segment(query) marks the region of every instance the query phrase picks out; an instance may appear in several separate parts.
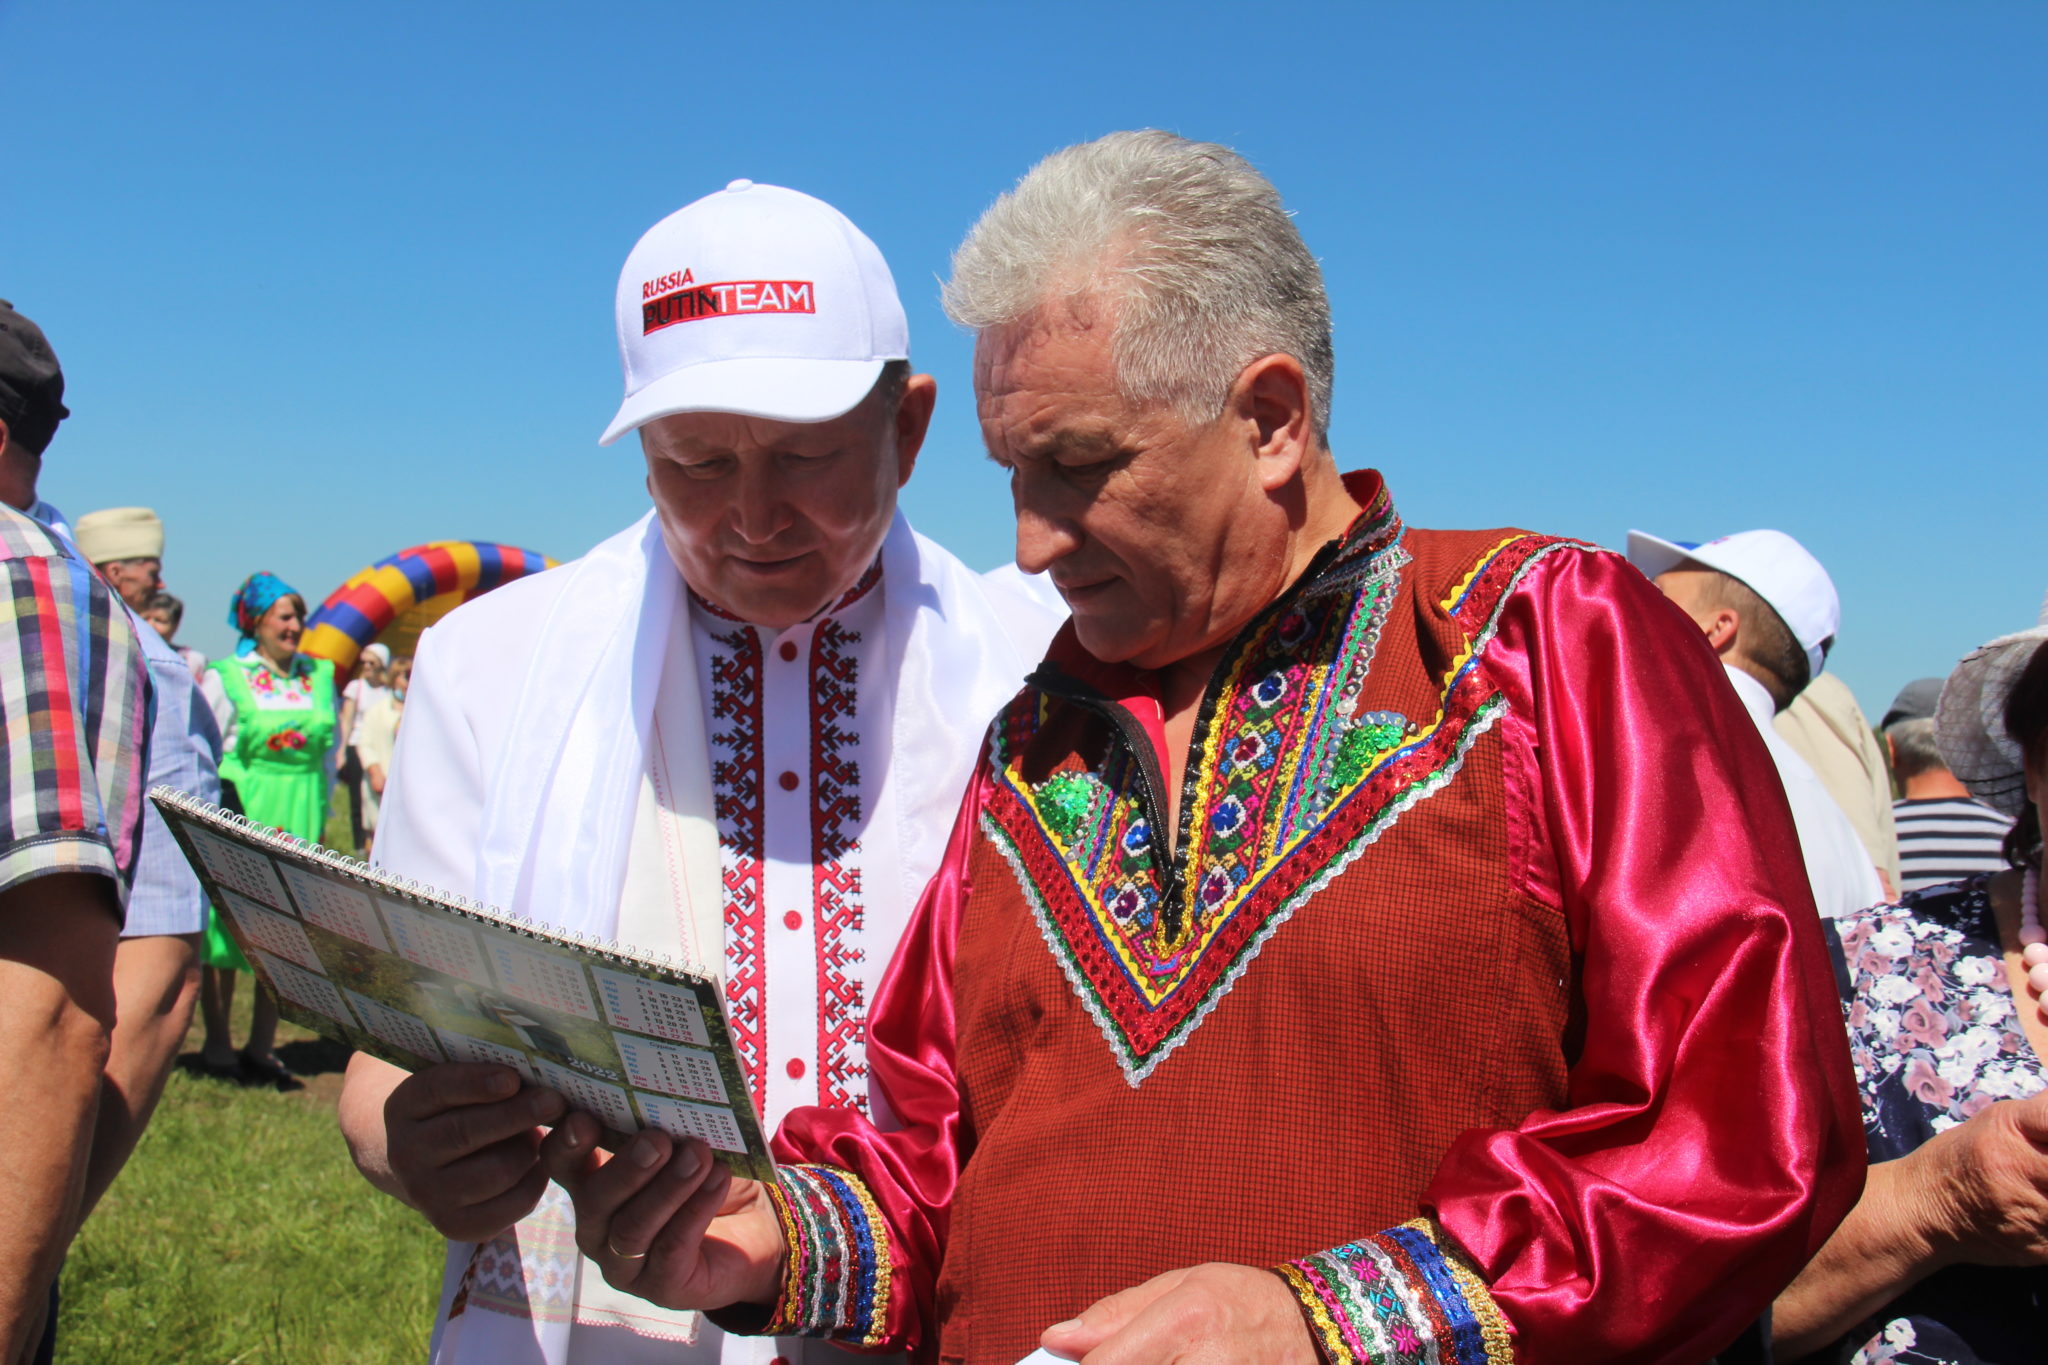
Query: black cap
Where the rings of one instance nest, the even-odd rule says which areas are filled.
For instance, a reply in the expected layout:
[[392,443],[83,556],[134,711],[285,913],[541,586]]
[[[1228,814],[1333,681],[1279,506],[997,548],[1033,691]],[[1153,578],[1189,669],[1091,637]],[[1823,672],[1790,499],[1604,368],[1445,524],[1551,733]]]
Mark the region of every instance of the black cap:
[[47,447],[60,422],[71,414],[62,401],[65,380],[55,355],[41,329],[32,321],[16,312],[10,302],[0,299],[0,420],[6,423],[10,439],[39,454]]
[[1880,729],[1886,729],[1898,722],[1916,719],[1932,719],[1944,684],[1941,678],[1922,678],[1909,683],[1900,690],[1880,724]]

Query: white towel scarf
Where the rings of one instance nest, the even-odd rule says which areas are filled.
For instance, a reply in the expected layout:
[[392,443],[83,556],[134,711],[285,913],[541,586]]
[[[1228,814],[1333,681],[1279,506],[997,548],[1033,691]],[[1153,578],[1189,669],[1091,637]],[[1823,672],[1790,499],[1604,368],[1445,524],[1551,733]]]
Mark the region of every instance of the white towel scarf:
[[[621,898],[666,660],[670,726],[680,722],[685,732],[662,734],[673,784],[668,828],[683,849],[683,892],[692,905],[674,907],[678,918],[704,920],[703,908],[721,904],[720,861],[703,716],[691,650],[681,583],[652,512],[561,571],[574,577],[556,597],[519,688],[509,740],[489,762],[476,863],[475,895],[501,910],[604,941],[618,936]],[[1029,669],[979,578],[914,533],[899,513],[881,548],[886,667],[864,685],[893,685],[892,725],[880,800],[865,834],[892,833],[901,845],[900,866],[920,881],[936,869],[983,730]],[[467,1362],[488,1340],[491,1359],[565,1365],[572,1351],[568,1321],[518,1323],[493,1312],[495,1325],[478,1321],[439,1340],[438,1360]],[[451,1244],[451,1271],[468,1262],[469,1244]],[[876,832],[871,821],[893,810],[895,830]],[[592,1284],[583,1293],[602,1302],[618,1297]]]

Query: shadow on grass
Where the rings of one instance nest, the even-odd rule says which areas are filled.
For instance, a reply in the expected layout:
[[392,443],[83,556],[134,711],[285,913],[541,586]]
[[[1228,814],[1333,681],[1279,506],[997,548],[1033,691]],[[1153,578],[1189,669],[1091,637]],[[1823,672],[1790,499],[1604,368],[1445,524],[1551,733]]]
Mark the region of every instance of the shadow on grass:
[[306,1082],[318,1077],[342,1075],[345,1071],[352,1051],[346,1046],[320,1037],[281,1043],[276,1049],[277,1057],[291,1073],[291,1079],[284,1080],[252,1071],[244,1064],[224,1071],[208,1067],[199,1051],[185,1051],[176,1060],[176,1069],[197,1080],[252,1089],[273,1089],[286,1093],[303,1089]]
[[296,1076],[311,1077],[344,1072],[353,1051],[344,1044],[318,1037],[310,1039],[283,1043],[276,1049],[278,1057]]
[[[216,1069],[207,1065],[199,1051],[182,1053],[175,1061],[176,1070],[202,1083],[246,1089],[264,1089],[287,1093],[304,1090],[304,1083],[295,1075],[289,1078],[281,1078],[252,1071],[242,1064],[226,1069]],[[283,1051],[279,1048],[281,1060]]]

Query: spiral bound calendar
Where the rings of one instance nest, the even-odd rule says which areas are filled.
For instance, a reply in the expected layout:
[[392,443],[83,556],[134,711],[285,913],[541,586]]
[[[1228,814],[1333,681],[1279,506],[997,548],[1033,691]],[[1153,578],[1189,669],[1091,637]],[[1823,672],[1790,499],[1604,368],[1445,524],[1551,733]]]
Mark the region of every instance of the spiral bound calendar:
[[445,1061],[492,1062],[514,1067],[533,1085],[550,1087],[604,1124],[611,1147],[643,1127],[703,1140],[737,1176],[770,1179],[774,1164],[730,1040],[717,981],[676,964],[513,918],[270,829],[168,787],[149,792],[198,875],[226,930],[277,998],[282,1015],[328,1038],[413,1071]]

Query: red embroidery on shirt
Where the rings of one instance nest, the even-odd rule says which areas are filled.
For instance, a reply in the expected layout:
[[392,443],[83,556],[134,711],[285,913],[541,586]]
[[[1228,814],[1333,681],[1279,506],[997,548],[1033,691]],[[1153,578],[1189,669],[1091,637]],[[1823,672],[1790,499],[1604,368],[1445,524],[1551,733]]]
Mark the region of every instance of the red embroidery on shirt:
[[865,950],[846,941],[862,929],[864,918],[859,867],[848,865],[848,855],[857,852],[862,813],[856,720],[859,635],[828,619],[820,624],[812,640],[810,684],[812,746],[811,763],[813,892],[818,988],[818,1103],[867,1110],[865,1046],[865,994],[861,971]]
[[762,652],[756,632],[746,627],[713,638],[721,648],[711,660],[713,781],[721,854],[727,966],[726,1005],[735,1045],[756,1104],[766,1113],[766,1008],[762,713]]

